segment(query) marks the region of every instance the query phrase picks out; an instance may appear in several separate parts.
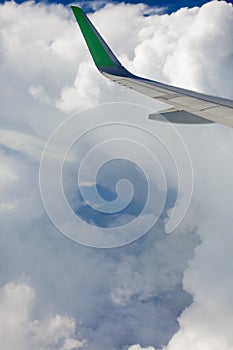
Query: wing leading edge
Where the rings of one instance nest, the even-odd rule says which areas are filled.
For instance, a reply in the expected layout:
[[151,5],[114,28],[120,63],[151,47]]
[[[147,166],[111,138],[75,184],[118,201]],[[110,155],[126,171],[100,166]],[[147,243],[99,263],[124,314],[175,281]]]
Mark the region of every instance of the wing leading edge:
[[136,76],[124,68],[101,36],[85,14],[79,7],[72,6],[72,9],[83,35],[96,66],[101,73],[107,78],[121,85],[158,100],[172,106],[169,109],[163,110],[149,116],[150,119],[161,120],[161,115],[170,121],[175,123],[194,124],[210,123],[214,122],[233,127],[233,101],[228,99],[204,94],[197,92],[173,86]]

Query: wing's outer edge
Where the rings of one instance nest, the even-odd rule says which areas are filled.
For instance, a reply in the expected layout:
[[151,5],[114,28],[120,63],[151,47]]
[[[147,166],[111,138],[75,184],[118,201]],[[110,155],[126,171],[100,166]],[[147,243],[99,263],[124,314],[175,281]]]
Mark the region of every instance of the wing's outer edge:
[[86,15],[81,8],[75,6],[71,6],[72,10],[81,30],[89,50],[96,65],[98,69],[103,66],[111,67],[120,66],[120,63],[107,44],[99,33]]

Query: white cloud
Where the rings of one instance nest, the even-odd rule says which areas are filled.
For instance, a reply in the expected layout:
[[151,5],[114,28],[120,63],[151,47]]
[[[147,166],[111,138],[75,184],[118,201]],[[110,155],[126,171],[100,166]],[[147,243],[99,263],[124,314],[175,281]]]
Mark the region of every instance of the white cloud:
[[59,315],[46,316],[46,318],[42,320],[33,318],[33,308],[35,301],[35,292],[26,282],[12,282],[6,284],[0,291],[0,307],[1,311],[0,316],[0,337],[2,347],[6,350],[18,349],[19,350],[30,350],[28,349],[43,350],[53,349],[62,350],[74,350],[84,347],[85,341],[80,341],[75,339],[75,322],[73,319]]
[[34,98],[39,100],[40,102],[45,103],[51,103],[51,100],[46,94],[43,87],[40,85],[36,86],[32,85],[29,88],[29,92]]
[[150,346],[145,348],[140,346],[141,345],[134,345],[130,347],[129,350],[157,350],[155,348]]
[[82,62],[79,67],[76,78],[74,82],[74,86],[70,87],[64,87],[61,92],[61,98],[57,102],[57,107],[63,111],[69,113],[79,109],[86,108],[93,104],[97,104],[99,100],[100,92],[100,87],[99,80],[101,79],[96,79],[96,72],[93,67],[89,62]]
[[[233,138],[232,130],[221,126],[178,127],[188,146],[194,163],[195,186],[191,207],[183,223],[172,236],[163,235],[163,221],[156,232],[152,230],[144,239],[128,247],[113,251],[99,251],[77,246],[59,235],[47,218],[41,203],[38,187],[38,164],[44,141],[68,113],[105,101],[129,101],[156,106],[153,101],[109,83],[96,71],[71,13],[61,5],[50,5],[28,2],[18,5],[11,1],[1,5],[0,18],[0,48],[1,158],[0,184],[1,198],[1,249],[0,282],[3,287],[0,296],[1,319],[0,338],[6,349],[51,349],[70,350],[83,344],[75,339],[87,339],[88,349],[111,349],[150,350],[164,346],[164,350],[194,350],[233,349],[232,326],[233,321],[232,286],[232,187],[233,164],[232,160]],[[125,65],[136,73],[167,82],[212,93],[233,97],[232,72],[233,67],[232,24],[232,5],[221,1],[213,1],[200,8],[183,9],[171,15],[142,15],[149,10],[143,5],[111,4],[89,15]],[[24,283],[5,283],[18,277],[23,273],[27,274],[37,292],[36,302],[33,288]],[[75,318],[79,334],[76,338],[75,322]],[[182,288],[192,296],[192,301]],[[34,307],[39,315],[34,316]],[[178,316],[180,330],[176,322]]]

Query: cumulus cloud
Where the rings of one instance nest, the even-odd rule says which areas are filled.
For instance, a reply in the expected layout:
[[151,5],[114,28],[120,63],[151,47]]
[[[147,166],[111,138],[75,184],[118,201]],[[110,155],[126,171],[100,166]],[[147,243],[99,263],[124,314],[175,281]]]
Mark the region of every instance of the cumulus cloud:
[[[62,5],[6,2],[0,6],[0,49],[1,155],[0,190],[1,236],[0,273],[1,341],[6,349],[23,348],[71,350],[83,346],[82,339],[86,339],[85,347],[89,350],[103,349],[158,350],[209,349],[231,350],[233,342],[231,326],[232,322],[232,212],[233,137],[232,130],[218,125],[179,128],[188,147],[193,161],[195,179],[192,205],[181,226],[171,235],[164,234],[164,214],[156,230],[152,230],[142,239],[129,246],[109,251],[81,247],[60,236],[47,217],[41,202],[38,185],[38,172],[40,155],[45,141],[57,125],[71,112],[99,103],[113,100],[137,102],[156,108],[157,104],[149,99],[114,85],[106,80],[96,71],[70,11]],[[166,82],[211,93],[233,97],[232,76],[232,5],[222,1],[213,1],[199,8],[183,9],[170,15],[158,15],[155,10],[144,5],[108,4],[89,15],[124,64],[133,72]],[[23,274],[29,276],[32,287],[26,283],[14,282]],[[153,129],[157,124],[146,120]],[[112,116],[106,115],[106,121]]]
[[45,319],[41,320],[33,318],[33,308],[35,301],[35,292],[31,286],[24,282],[9,282],[0,291],[0,307],[1,311],[0,318],[0,335],[1,343],[4,349],[9,350],[16,348],[20,350],[26,350],[32,348],[36,350],[56,349],[59,350],[72,350],[83,348],[85,341],[79,341],[73,338],[75,334],[75,322],[73,319],[59,315],[48,316],[47,314]]
[[155,348],[150,346],[145,348],[142,348],[140,345],[136,344],[138,345],[134,345],[129,348],[129,350],[157,350]]

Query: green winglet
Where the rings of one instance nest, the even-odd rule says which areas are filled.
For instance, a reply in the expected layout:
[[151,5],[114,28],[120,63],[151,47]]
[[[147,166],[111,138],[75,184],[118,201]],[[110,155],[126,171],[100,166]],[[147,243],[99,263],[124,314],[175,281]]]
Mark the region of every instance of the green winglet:
[[102,66],[116,66],[118,62],[114,62],[115,58],[111,51],[100,35],[86,16],[82,9],[75,6],[71,6],[71,7],[84,37],[93,59],[97,67],[98,68]]

